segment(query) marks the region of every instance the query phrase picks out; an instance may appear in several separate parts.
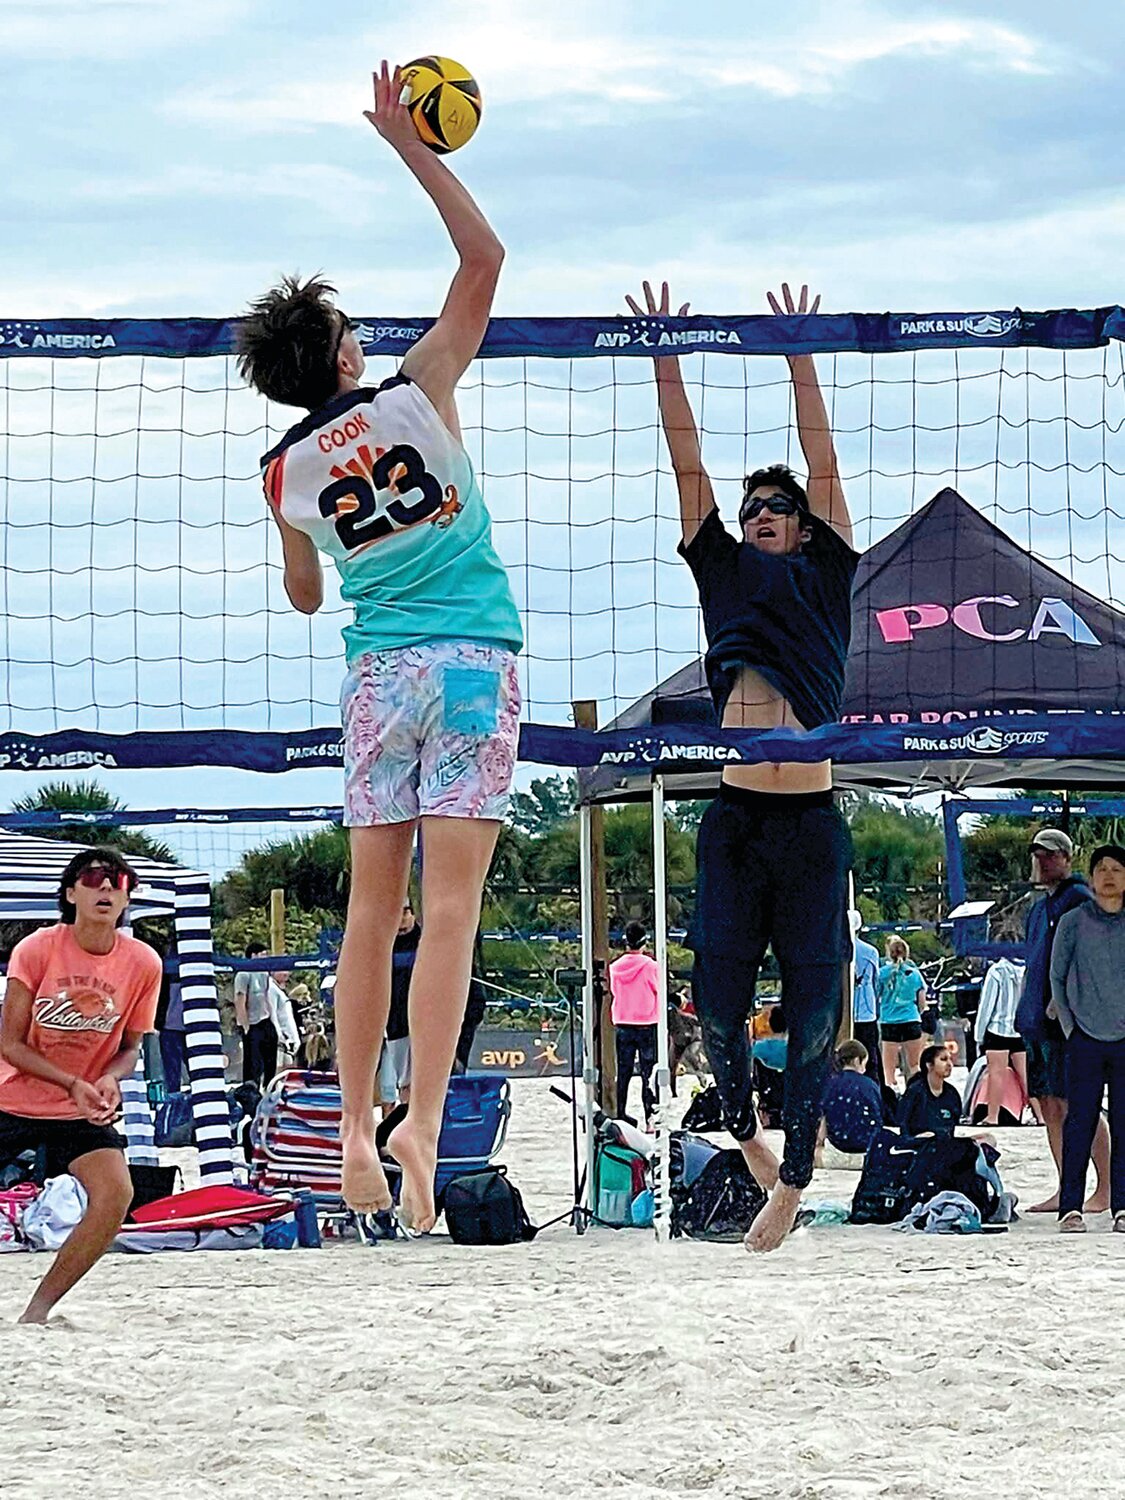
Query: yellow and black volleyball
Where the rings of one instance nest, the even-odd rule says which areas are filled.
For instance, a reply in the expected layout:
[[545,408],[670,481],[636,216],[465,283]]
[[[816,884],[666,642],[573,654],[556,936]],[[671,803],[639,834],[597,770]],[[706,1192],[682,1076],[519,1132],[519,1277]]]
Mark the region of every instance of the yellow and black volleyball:
[[407,105],[420,137],[429,148],[440,154],[455,151],[468,142],[477,128],[482,109],[479,87],[469,72],[459,64],[445,57],[425,56],[402,67],[402,80],[411,90]]

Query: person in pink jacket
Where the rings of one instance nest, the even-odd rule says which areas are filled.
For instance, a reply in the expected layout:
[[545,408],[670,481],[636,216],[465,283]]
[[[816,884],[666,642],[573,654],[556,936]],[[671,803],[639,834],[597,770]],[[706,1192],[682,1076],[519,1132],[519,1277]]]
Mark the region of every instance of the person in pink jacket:
[[643,950],[647,935],[644,924],[634,921],[626,925],[625,936],[627,951],[610,965],[609,976],[612,999],[612,1018],[615,1026],[617,1071],[617,1116],[626,1120],[629,1086],[635,1073],[640,1077],[646,1126],[651,1120],[655,1104],[651,1078],[656,1065],[658,1007],[660,1003],[657,962]]

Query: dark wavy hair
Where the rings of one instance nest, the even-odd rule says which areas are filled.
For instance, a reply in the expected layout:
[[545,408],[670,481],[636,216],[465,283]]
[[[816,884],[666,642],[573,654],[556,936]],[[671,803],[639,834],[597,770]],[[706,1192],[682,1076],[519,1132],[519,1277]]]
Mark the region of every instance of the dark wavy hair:
[[[81,871],[94,864],[104,864],[114,875],[125,875],[129,894],[133,891],[138,883],[138,874],[118,850],[109,846],[97,846],[84,849],[74,855],[62,872],[58,893],[58,901],[62,923],[72,926],[76,919],[76,908],[66,893],[76,884]],[[123,911],[117,925],[121,924],[127,913]]]
[[336,361],[341,329],[340,314],[333,301],[337,289],[318,275],[302,283],[297,276],[288,276],[251,304],[237,331],[238,368],[243,378],[269,400],[314,411],[338,394],[338,378]]
[[739,523],[743,524],[745,509],[755,489],[764,486],[773,486],[792,499],[804,517],[810,514],[807,492],[789,467],[783,464],[774,464],[754,471],[743,479],[743,494],[739,512]]

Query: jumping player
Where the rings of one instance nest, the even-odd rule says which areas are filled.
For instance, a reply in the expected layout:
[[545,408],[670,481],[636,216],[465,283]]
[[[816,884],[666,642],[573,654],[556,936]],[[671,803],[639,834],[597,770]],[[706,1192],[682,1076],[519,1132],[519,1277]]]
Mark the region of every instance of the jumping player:
[[[849,949],[845,902],[852,850],[847,825],[833,804],[831,764],[726,765],[719,794],[705,812],[698,835],[698,900],[691,936],[695,1002],[723,1107],[724,1123],[772,1197],[747,1234],[747,1249],[766,1252],[779,1246],[794,1223],[802,1190],[811,1179],[824,1085],[841,1011],[841,965]],[[813,728],[838,719],[850,629],[850,596],[857,560],[831,433],[812,357],[789,357],[800,441],[809,472],[807,491],[782,464],[757,471],[744,478],[737,541],[720,519],[677,357],[654,359],[661,418],[677,482],[682,526],[681,552],[697,581],[708,644],[706,676],[724,728]],[[757,1134],[746,1031],[759,967],[768,944],[779,961],[789,1037],[783,1114],[786,1142],[781,1168]],[[626,298],[634,314],[666,317],[670,311],[667,283],[658,303],[646,281],[643,306]],[[774,313],[812,313],[804,287],[796,306],[786,285],[783,306],[771,295]]]
[[320,552],[334,562],[355,618],[344,630],[348,670],[341,698],[345,752],[345,819],[351,830],[351,889],[335,994],[338,1063],[342,1094],[343,1195],[361,1213],[386,1209],[391,1199],[375,1145],[373,1085],[389,1007],[392,947],[404,904],[415,828],[422,828],[424,928],[408,998],[413,1082],[408,1116],[390,1135],[387,1148],[403,1168],[402,1214],[417,1231],[435,1223],[433,1180],[445,1097],[468,988],[482,889],[505,808],[516,755],[520,699],[516,661],[523,634],[508,580],[491,542],[490,520],[461,438],[454,391],[486,331],[504,249],[474,201],[441,160],[423,145],[401,100],[402,76],[384,62],[375,79],[375,109],[364,115],[432,199],[460,259],[439,318],[407,354],[398,373],[375,388],[363,385],[364,352],[326,282],[286,280],[255,303],[241,328],[241,370],[266,397],[310,412],[262,459],[267,498],[281,534],[287,594],[297,609],[312,614],[323,600]]
[[84,1186],[88,1208],[39,1284],[20,1321],[43,1324],[56,1303],[112,1245],[133,1199],[133,1187],[124,1154],[125,1140],[112,1126],[121,1109],[120,1081],[134,1072],[143,1033],[153,1031],[162,973],[161,957],[149,945],[118,931],[137,877],[116,849],[93,848],[76,853],[62,874],[59,892],[61,921],[20,941],[11,954],[0,1031],[0,1161],[10,1160],[25,1150],[45,1148],[47,1177],[69,1172]]

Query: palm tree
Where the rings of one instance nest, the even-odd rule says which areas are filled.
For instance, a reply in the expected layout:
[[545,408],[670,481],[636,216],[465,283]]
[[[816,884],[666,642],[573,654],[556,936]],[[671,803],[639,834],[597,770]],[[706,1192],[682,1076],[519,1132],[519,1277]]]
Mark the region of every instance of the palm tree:
[[99,815],[94,819],[32,829],[33,836],[88,845],[107,844],[119,849],[122,853],[138,855],[162,862],[178,864],[179,860],[168,846],[143,831],[126,827],[128,810],[123,803],[95,781],[49,782],[31,795],[13,800],[12,812],[51,811],[61,813],[70,812]]
[[304,911],[330,911],[334,920],[342,925],[346,916],[350,874],[349,834],[341,824],[334,825],[283,839],[273,839],[244,853],[240,863],[215,888],[216,911],[224,917],[236,917],[268,906],[272,888],[283,888],[288,900]]

